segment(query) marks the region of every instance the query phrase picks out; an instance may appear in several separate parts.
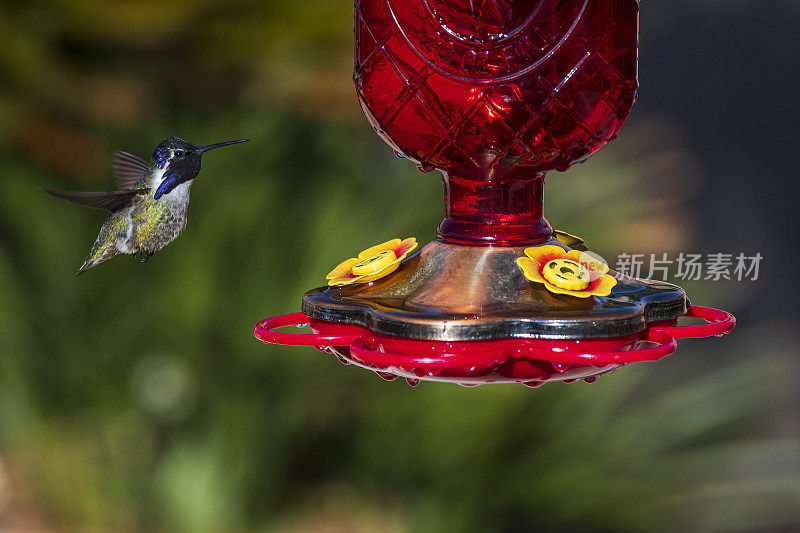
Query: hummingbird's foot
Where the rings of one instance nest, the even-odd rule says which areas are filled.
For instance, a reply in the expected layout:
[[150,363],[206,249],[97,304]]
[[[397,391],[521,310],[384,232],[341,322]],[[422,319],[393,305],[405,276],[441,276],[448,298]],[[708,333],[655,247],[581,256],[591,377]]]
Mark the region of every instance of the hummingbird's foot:
[[141,261],[142,263],[146,263],[153,254],[153,252],[142,252],[143,256],[142,260]]

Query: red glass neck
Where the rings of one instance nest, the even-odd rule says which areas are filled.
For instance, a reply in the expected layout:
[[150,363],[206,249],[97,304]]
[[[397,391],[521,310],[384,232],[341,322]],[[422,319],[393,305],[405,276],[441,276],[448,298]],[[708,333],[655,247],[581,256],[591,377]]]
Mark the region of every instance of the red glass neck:
[[544,172],[525,179],[514,179],[498,181],[482,181],[448,176],[444,176],[446,214],[437,231],[439,238],[450,243],[477,246],[521,246],[542,242],[550,237],[552,229],[542,215]]

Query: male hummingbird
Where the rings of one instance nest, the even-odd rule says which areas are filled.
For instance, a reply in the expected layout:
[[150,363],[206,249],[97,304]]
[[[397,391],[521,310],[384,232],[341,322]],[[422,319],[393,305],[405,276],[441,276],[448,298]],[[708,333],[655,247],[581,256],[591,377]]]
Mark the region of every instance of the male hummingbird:
[[44,190],[49,194],[87,207],[110,211],[92,248],[76,275],[80,275],[88,269],[121,253],[130,254],[143,254],[143,263],[155,252],[174,240],[186,227],[190,188],[200,170],[202,153],[214,148],[244,142],[248,139],[224,142],[198,147],[178,137],[170,137],[157,144],[149,164],[137,156],[121,151],[114,155],[113,170],[118,190],[95,192],[77,192]]

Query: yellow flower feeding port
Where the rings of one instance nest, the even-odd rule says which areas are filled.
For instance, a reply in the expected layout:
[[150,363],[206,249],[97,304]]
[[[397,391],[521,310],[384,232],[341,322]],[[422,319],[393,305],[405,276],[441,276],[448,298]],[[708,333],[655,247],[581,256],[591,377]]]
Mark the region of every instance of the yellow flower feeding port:
[[588,253],[577,250],[566,250],[556,245],[547,245],[538,247],[531,247],[524,249],[525,257],[517,258],[517,264],[522,270],[526,278],[537,283],[542,283],[547,290],[553,293],[585,298],[592,296],[608,296],[617,282],[615,278],[608,274],[609,268],[605,262]]
[[327,276],[329,286],[346,285],[354,283],[367,283],[384,277],[397,270],[401,262],[418,246],[416,238],[411,237],[403,240],[397,238],[366,249],[359,253],[357,257],[347,259],[335,267]]

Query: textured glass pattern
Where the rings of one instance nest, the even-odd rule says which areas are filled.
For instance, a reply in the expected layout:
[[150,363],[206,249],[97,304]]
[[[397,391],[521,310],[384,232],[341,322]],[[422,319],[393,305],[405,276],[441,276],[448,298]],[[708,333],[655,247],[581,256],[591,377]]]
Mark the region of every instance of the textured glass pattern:
[[522,176],[553,169],[564,170],[602,147],[618,133],[633,103],[637,84],[637,37],[638,3],[634,0],[356,0],[355,80],[360,102],[372,126],[389,145],[425,170],[438,168],[452,175],[480,180]]

